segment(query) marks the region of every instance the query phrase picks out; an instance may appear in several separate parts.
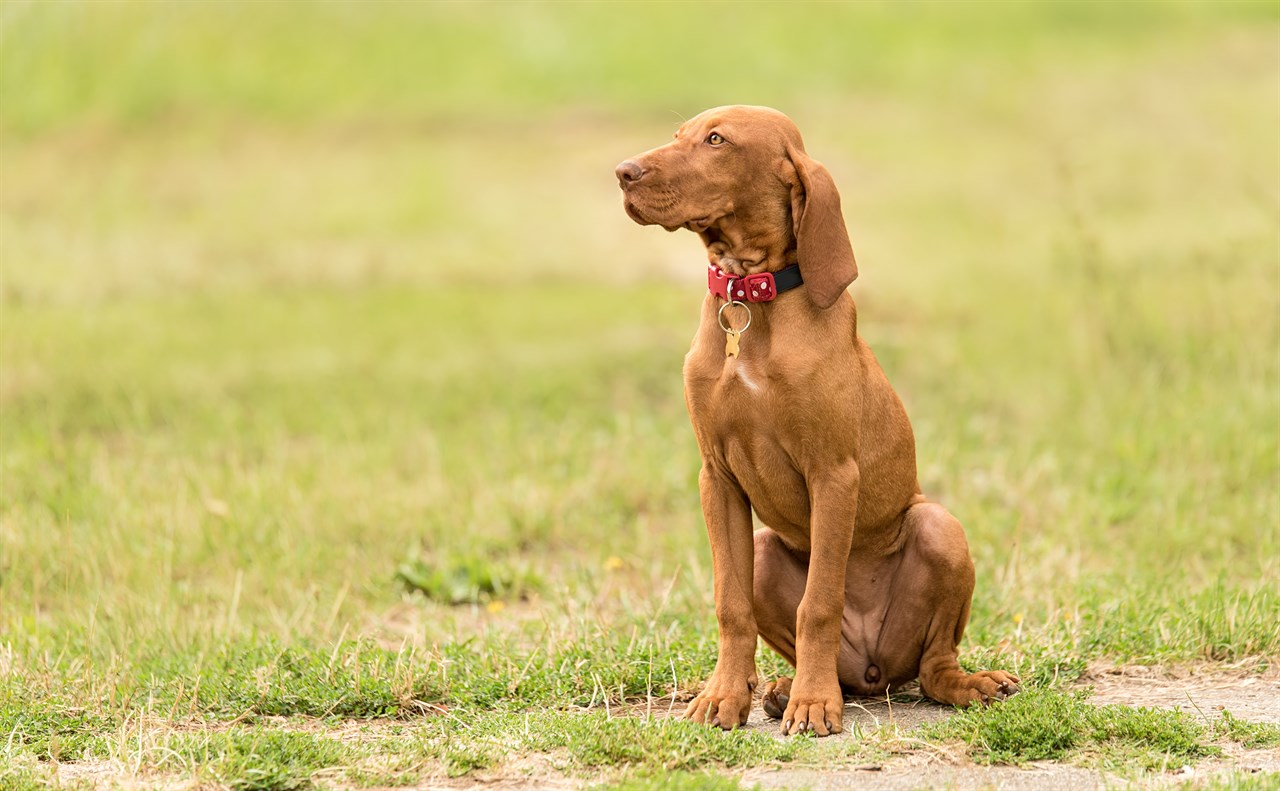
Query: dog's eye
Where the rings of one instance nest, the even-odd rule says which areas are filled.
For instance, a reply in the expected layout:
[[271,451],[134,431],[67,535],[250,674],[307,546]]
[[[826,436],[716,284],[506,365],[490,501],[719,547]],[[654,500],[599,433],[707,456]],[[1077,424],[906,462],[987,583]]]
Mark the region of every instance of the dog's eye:
[[717,133],[712,132],[707,139],[708,143],[713,146],[718,146],[725,142],[723,137]]

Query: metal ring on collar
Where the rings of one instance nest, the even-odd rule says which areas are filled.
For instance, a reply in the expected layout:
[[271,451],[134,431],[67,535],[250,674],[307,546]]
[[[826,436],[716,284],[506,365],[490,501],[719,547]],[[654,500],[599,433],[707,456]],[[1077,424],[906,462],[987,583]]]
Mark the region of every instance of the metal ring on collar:
[[735,330],[739,334],[744,333],[750,326],[752,319],[752,315],[747,303],[734,300],[730,300],[725,302],[719,309],[717,316],[717,320],[722,330],[727,333],[735,332],[730,326],[726,326],[723,316],[724,310],[731,305],[738,305],[743,307],[747,312],[747,323],[739,330]]

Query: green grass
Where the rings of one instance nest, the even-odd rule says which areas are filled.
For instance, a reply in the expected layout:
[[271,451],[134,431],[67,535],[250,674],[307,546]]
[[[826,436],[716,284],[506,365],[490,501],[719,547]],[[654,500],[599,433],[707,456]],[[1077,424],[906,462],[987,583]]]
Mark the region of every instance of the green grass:
[[168,761],[181,766],[200,766],[202,773],[211,780],[237,791],[289,791],[313,787],[312,775],[321,770],[338,766],[350,751],[336,741],[311,734],[285,732],[273,730],[252,730],[229,733],[186,736],[167,748],[170,757],[157,765],[163,769]]
[[1214,729],[1215,735],[1237,743],[1244,747],[1253,749],[1273,747],[1280,745],[1280,725],[1269,723],[1251,723],[1240,719],[1232,715],[1229,710],[1224,710],[1222,719],[1216,723]]
[[[572,3],[412,4],[385,6],[370,14],[346,2],[320,2],[304,13],[283,4],[245,14],[242,4],[63,3],[51,10],[28,0],[9,0],[3,27],[3,122],[12,130],[34,134],[72,122],[142,125],[178,118],[237,119],[249,115],[287,122],[378,117],[496,118],[572,107],[657,112],[716,103],[726,96],[758,95],[761,104],[846,99],[850,92],[909,91],[922,99],[937,92],[938,66],[958,70],[962,81],[976,81],[1068,60],[1086,69],[1123,62],[1128,47],[1149,50],[1192,43],[1208,31],[1276,21],[1275,4],[1256,2],[1133,4],[1107,8],[1064,1],[977,9],[936,1],[902,7],[890,2],[838,7],[813,2],[766,6],[741,14],[713,4],[697,6],[666,2],[626,8]],[[726,40],[771,42],[748,58],[728,58],[706,43],[709,30]],[[779,39],[774,33],[783,23],[796,33]],[[27,90],[32,76],[40,77],[40,91]]]
[[[964,521],[979,576],[962,662],[1017,671],[1029,690],[1003,707],[962,714],[927,733],[984,761],[1066,760],[1124,772],[1157,771],[1234,745],[1273,748],[1275,728],[1225,715],[1213,724],[1168,713],[1093,705],[1066,689],[1092,661],[1268,667],[1280,653],[1280,274],[1277,17],[1274,3],[1020,4],[682,5],[349,5],[4,2],[0,10],[0,773],[5,788],[82,783],[52,763],[113,761],[146,781],[178,776],[221,786],[383,785],[525,772],[506,757],[513,744],[555,776],[628,787],[734,787],[737,770],[776,763],[832,765],[924,748],[889,733],[863,735],[854,747],[714,733],[633,713],[676,711],[716,655],[710,562],[696,494],[697,452],[684,410],[678,369],[696,318],[703,256],[694,237],[635,227],[621,212],[610,169],[624,156],[663,142],[680,117],[728,100],[774,103],[793,115],[838,182],[860,265],[859,324],[913,417],[923,487]],[[762,675],[784,669],[762,649]]]
[[484,602],[500,602],[511,599],[526,599],[542,586],[538,574],[517,558],[513,559],[499,554],[461,554],[443,558],[425,553],[414,557],[397,567],[396,576],[408,590],[417,591],[432,599],[454,605]]
[[968,744],[971,758],[982,763],[1021,763],[1026,761],[1059,760],[1076,753],[1094,753],[1098,762],[1109,769],[1135,762],[1147,769],[1178,767],[1221,752],[1205,742],[1207,728],[1183,712],[1121,706],[1095,706],[1088,703],[1084,693],[1031,689],[996,707],[970,710],[926,729],[926,738],[958,739]]
[[73,761],[92,753],[102,742],[103,734],[114,727],[115,719],[109,714],[85,708],[83,703],[60,697],[26,693],[16,685],[10,685],[4,691],[3,705],[0,709],[0,732],[5,733],[9,752],[18,755],[28,755],[42,761]]

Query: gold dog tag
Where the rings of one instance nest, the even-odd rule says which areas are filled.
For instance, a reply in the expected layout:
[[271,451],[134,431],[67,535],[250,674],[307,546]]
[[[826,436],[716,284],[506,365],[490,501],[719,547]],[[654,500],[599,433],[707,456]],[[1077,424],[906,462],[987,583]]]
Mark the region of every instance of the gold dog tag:
[[[734,301],[726,301],[719,309],[717,313],[717,322],[726,335],[726,345],[725,350],[726,358],[738,358],[740,350],[739,345],[740,338],[751,325],[751,313],[749,308],[745,303]],[[743,327],[735,330],[731,322],[726,322],[724,311],[731,305],[741,306],[746,312],[746,321]]]
[[730,329],[732,330],[726,331],[726,347],[725,352],[727,357],[737,358],[739,354],[739,340],[741,336],[741,331]]

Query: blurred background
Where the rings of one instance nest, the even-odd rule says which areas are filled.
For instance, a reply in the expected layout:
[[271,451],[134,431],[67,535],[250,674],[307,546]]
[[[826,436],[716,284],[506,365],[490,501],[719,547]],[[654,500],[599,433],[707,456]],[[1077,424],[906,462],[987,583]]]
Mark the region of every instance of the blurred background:
[[1022,640],[1110,654],[1231,656],[1280,648],[1280,637],[1256,626],[1280,616],[1280,358],[1280,7],[1272,2],[812,3],[4,2],[0,9],[0,629],[36,651],[67,643],[106,657],[233,632],[440,642],[482,625],[542,620],[573,636],[589,621],[710,624],[709,562],[696,494],[697,452],[684,412],[679,369],[703,294],[704,251],[694,235],[637,227],[622,213],[613,165],[668,138],[683,119],[715,104],[768,104],[789,113],[839,185],[862,276],[853,287],[864,334],[906,403],[916,429],[923,486],[965,522],[980,572],[971,641],[988,646]]

